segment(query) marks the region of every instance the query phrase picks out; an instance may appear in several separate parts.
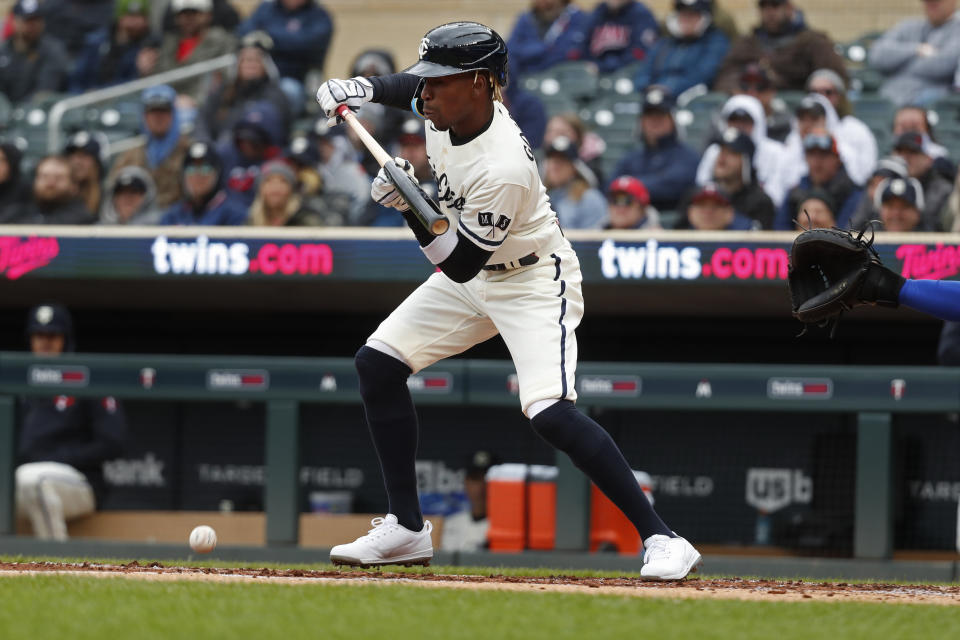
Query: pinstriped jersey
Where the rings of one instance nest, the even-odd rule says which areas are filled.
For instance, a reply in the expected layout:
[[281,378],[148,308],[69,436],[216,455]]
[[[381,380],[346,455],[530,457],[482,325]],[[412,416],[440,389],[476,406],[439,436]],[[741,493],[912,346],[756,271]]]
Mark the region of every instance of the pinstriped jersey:
[[488,263],[500,263],[518,259],[532,253],[552,240],[559,231],[556,214],[551,207],[539,174],[532,149],[502,103],[494,101],[494,116],[488,128],[463,144],[453,144],[448,131],[438,131],[429,120],[425,125],[427,155],[438,185],[437,202],[462,235],[484,250],[494,252]]

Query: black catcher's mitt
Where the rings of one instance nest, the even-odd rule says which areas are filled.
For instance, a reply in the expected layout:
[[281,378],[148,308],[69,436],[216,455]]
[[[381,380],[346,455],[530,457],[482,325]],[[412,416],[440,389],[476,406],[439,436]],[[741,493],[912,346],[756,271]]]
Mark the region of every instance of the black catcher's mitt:
[[898,306],[899,291],[905,282],[904,278],[883,266],[872,244],[874,237],[872,233],[869,240],[863,240],[864,231],[858,234],[834,228],[805,230],[795,240],[791,249],[788,277],[793,316],[805,324],[817,324],[824,327],[832,321],[838,321],[843,312],[862,304],[877,304],[893,307]]

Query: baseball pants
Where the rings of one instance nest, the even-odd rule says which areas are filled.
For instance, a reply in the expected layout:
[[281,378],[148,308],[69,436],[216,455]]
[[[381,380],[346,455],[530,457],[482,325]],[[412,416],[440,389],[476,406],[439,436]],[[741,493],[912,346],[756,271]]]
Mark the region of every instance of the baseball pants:
[[64,541],[68,538],[66,520],[93,513],[95,509],[95,498],[92,488],[84,475],[71,466],[55,462],[35,462],[21,465],[15,471],[16,510],[18,517],[29,518],[36,538]]

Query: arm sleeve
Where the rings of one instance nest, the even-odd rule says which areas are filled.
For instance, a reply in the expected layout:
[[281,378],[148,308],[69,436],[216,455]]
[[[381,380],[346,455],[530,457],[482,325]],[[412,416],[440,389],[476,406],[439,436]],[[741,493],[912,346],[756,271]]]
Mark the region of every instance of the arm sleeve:
[[416,95],[421,79],[411,74],[400,73],[383,76],[377,76],[368,78],[374,88],[372,101],[401,109],[412,110],[411,104]]
[[916,280],[908,279],[901,289],[899,297],[900,304],[948,321],[960,321],[960,281],[930,280]]
[[493,252],[482,249],[468,239],[453,226],[445,233],[439,236],[431,236],[409,210],[402,213],[404,218],[416,237],[425,255],[448,277],[458,283],[466,282],[475,277],[489,259]]
[[871,46],[868,57],[869,65],[885,73],[891,73],[910,61],[916,54],[919,41],[910,38],[908,32],[912,26],[908,23],[902,23],[893,27]]
[[274,42],[273,51],[280,54],[286,54],[317,55],[327,50],[333,31],[333,24],[327,12],[322,10],[315,10],[301,20],[302,28],[296,31],[285,29],[274,34]]

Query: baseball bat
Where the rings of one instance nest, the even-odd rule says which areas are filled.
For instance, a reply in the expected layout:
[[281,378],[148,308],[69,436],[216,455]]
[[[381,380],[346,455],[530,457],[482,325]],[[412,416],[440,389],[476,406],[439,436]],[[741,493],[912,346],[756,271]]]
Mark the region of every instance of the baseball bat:
[[439,209],[436,203],[424,193],[415,180],[396,164],[392,158],[357,119],[346,104],[338,106],[337,114],[344,119],[381,166],[405,202],[410,206],[410,210],[427,231],[436,236],[445,233],[449,227],[449,220]]

